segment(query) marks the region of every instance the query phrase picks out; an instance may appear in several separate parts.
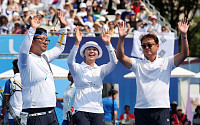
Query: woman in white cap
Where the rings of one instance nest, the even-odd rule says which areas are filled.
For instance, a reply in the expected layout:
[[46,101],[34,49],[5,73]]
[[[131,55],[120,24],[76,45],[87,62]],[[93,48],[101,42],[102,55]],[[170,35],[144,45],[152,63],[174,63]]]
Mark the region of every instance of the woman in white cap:
[[74,62],[79,46],[80,43],[82,39],[82,32],[79,32],[79,27],[77,26],[75,31],[76,33],[76,40],[75,44],[72,49],[68,58],[68,65],[74,79],[74,82],[77,89],[76,92],[74,108],[76,112],[73,116],[74,117],[74,121],[76,125],[103,125],[104,113],[102,101],[102,93],[103,85],[102,81],[106,75],[107,75],[113,70],[117,63],[118,62],[115,53],[115,51],[111,44],[110,39],[111,41],[111,36],[109,32],[107,31],[103,31],[102,38],[105,44],[109,54],[110,62],[106,64],[99,66],[95,63],[96,59],[101,57],[102,55],[102,50],[101,48],[96,42],[92,41],[87,42],[81,47],[80,51],[80,55],[84,58],[85,58],[85,61],[80,64]]

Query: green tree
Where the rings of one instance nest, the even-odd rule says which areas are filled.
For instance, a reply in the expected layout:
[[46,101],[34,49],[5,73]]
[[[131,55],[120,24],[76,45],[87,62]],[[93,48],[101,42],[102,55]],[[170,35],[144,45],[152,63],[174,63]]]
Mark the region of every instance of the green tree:
[[177,23],[180,22],[181,18],[186,17],[188,18],[191,23],[192,21],[190,28],[188,32],[188,37],[190,48],[190,56],[195,57],[200,57],[200,17],[196,14],[197,10],[199,7],[199,0],[151,0],[150,3],[151,3],[155,6],[158,11],[160,11],[161,15],[165,17],[165,18],[171,25],[171,27],[177,30]]

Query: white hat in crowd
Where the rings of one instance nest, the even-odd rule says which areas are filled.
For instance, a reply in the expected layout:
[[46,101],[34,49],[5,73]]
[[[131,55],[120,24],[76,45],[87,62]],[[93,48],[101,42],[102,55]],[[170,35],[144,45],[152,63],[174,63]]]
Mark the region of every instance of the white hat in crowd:
[[101,18],[97,19],[100,21],[104,21],[105,23],[106,19],[106,18],[102,16],[99,17]]
[[116,12],[115,10],[115,15],[119,14],[120,16],[121,14],[121,12],[117,10]]
[[157,16],[156,15],[152,15],[151,18],[152,19],[156,19],[157,21]]
[[23,10],[23,12],[29,11],[28,7],[24,7]]
[[109,13],[104,10],[102,10],[100,14],[101,16],[106,15]]
[[86,4],[85,3],[81,3],[80,6],[80,8],[86,8]]
[[102,57],[102,53],[103,53],[101,48],[96,42],[92,41],[89,41],[84,44],[82,46],[80,50],[80,54],[82,58],[83,57],[84,59],[83,50],[84,52],[86,48],[90,47],[94,47],[98,49],[99,55],[97,58],[101,58]]

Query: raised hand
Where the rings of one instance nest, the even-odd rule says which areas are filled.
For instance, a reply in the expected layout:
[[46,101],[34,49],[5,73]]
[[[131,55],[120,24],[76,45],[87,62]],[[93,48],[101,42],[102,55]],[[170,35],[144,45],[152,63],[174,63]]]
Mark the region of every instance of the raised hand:
[[187,35],[187,33],[190,23],[187,18],[183,18],[185,19],[182,19],[181,23],[178,23],[178,28],[182,36],[183,36]]
[[[118,28],[119,38],[124,38],[128,35],[129,29],[126,28],[126,22],[124,23],[125,22],[121,22],[119,23],[118,24]],[[123,24],[124,24],[124,25],[123,26]]]
[[78,25],[75,30],[76,41],[75,44],[76,46],[80,46],[79,45],[82,39],[82,32],[80,32],[80,27]]
[[38,29],[36,28],[40,27],[41,22],[41,18],[42,18],[40,14],[36,14],[38,15],[35,15],[31,21],[31,27],[35,29]]
[[104,33],[102,35],[102,39],[106,45],[107,45],[111,44],[110,39],[111,41],[111,35],[109,30],[107,29],[101,31]]
[[57,11],[57,16],[60,22],[61,28],[63,28],[67,26],[68,24],[66,20],[65,20],[63,16],[63,12],[60,10]]

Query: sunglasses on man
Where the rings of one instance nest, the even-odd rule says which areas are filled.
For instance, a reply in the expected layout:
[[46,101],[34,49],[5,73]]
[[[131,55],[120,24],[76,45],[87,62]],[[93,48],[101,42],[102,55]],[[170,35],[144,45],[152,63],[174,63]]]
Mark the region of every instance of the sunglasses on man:
[[153,44],[147,43],[149,44],[143,44],[141,45],[144,50],[148,45],[148,48],[150,48],[154,45],[156,45],[156,43],[151,43]]

